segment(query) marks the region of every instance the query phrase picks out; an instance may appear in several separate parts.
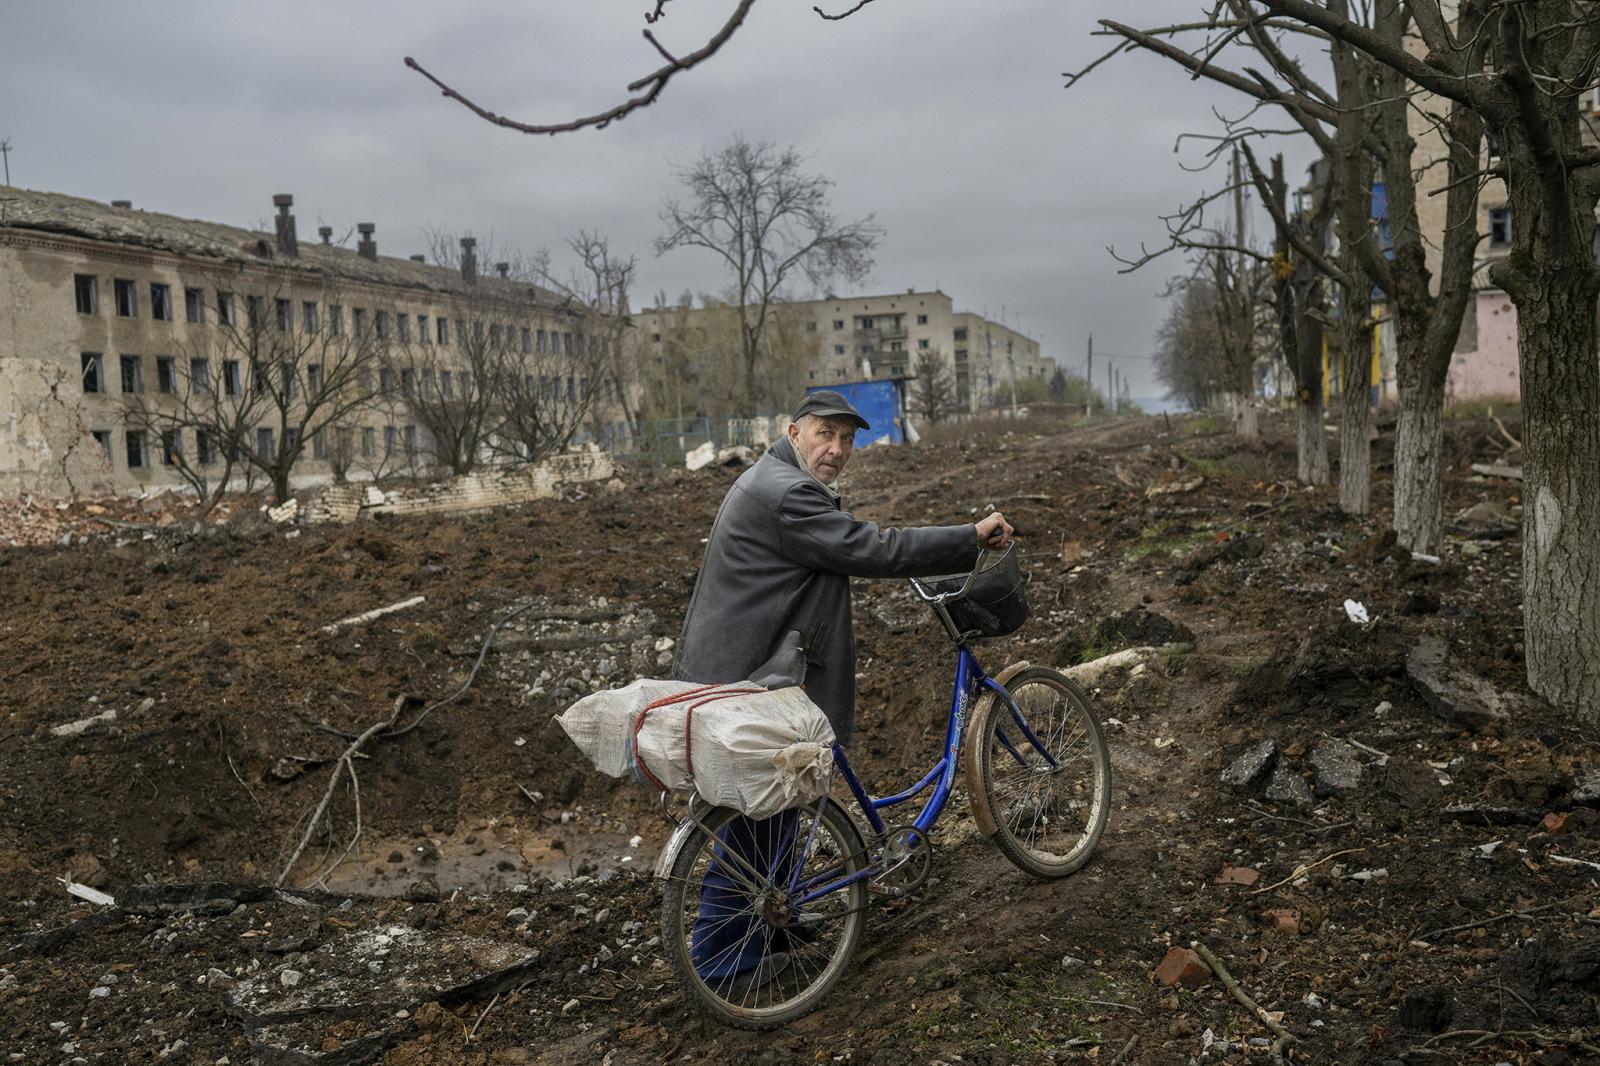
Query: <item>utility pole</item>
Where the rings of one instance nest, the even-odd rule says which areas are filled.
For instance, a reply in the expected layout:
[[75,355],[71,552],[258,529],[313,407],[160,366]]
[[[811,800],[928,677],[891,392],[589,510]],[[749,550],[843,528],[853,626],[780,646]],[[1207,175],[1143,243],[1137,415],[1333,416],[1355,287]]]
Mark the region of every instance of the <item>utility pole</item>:
[[4,184],[10,186],[9,167],[9,153],[12,149],[8,138],[0,139],[0,161],[3,161],[4,167]]
[[1093,337],[1091,332],[1088,337],[1088,347],[1085,380],[1087,388],[1086,407],[1086,421],[1092,418],[1093,380]]

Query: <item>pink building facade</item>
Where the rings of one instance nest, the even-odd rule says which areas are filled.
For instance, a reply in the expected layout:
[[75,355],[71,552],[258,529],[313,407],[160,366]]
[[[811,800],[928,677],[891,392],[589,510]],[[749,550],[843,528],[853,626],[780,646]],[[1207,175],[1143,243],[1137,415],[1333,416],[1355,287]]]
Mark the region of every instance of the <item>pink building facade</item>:
[[1508,295],[1499,289],[1482,289],[1473,294],[1473,314],[1468,315],[1451,362],[1446,385],[1447,402],[1499,399],[1514,400],[1520,396],[1520,375],[1517,344],[1517,313]]

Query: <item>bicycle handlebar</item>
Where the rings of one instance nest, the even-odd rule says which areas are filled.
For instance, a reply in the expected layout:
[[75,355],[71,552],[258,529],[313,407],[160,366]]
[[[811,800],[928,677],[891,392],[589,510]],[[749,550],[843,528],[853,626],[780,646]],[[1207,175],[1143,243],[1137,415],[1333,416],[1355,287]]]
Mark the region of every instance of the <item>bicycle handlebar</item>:
[[[985,569],[984,564],[986,557],[996,553],[985,547],[981,547],[974,568],[967,576],[960,589],[953,592],[934,593],[929,591],[918,578],[913,577],[908,579],[919,598],[924,602],[936,607],[948,603],[958,601],[968,594],[978,574]],[[1014,542],[998,553],[1002,559],[1016,548]]]

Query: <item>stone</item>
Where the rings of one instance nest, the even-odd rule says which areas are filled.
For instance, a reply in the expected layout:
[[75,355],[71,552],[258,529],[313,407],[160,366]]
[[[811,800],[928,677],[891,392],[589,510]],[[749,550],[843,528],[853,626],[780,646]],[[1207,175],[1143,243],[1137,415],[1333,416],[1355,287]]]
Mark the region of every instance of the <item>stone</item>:
[[1274,802],[1285,803],[1299,807],[1308,806],[1315,801],[1311,790],[1302,776],[1289,765],[1280,762],[1274,770],[1266,791],[1266,797]]
[[1237,885],[1250,888],[1259,882],[1260,875],[1257,870],[1247,867],[1235,867],[1224,863],[1222,870],[1215,879],[1215,883],[1221,885]]
[[1237,757],[1220,775],[1223,783],[1239,789],[1249,789],[1259,782],[1272,766],[1277,753],[1277,743],[1269,738],[1260,742]]
[[1571,792],[1571,799],[1574,804],[1587,805],[1600,805],[1600,767],[1593,767],[1580,772],[1574,780]]
[[1329,740],[1319,744],[1312,752],[1311,762],[1315,772],[1315,793],[1319,796],[1339,795],[1353,791],[1362,783],[1363,766],[1357,749],[1344,741]]
[[1472,728],[1479,728],[1492,722],[1508,720],[1511,716],[1503,697],[1494,686],[1483,678],[1451,665],[1444,641],[1436,637],[1424,637],[1413,647],[1406,660],[1406,672],[1414,687],[1431,709],[1448,721]]
[[1557,813],[1553,812],[1545,815],[1539,827],[1542,831],[1552,836],[1562,835],[1572,830],[1571,815],[1567,813]]
[[1086,965],[1085,960],[1069,955],[1062,956],[1061,963],[1062,969],[1067,972],[1075,972],[1084,968]]
[[1196,953],[1190,949],[1181,947],[1172,947],[1153,971],[1155,979],[1166,987],[1178,985],[1188,988],[1197,988],[1206,983],[1212,975],[1212,971]]
[[304,976],[301,972],[291,969],[282,969],[279,974],[280,983],[287,988],[292,988],[298,986],[302,980]]

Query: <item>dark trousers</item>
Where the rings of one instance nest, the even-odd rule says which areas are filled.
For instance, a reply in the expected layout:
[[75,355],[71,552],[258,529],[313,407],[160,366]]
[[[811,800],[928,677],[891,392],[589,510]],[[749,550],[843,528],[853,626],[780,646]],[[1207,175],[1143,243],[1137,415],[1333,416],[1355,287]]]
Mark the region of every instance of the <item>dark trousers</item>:
[[[710,865],[703,879],[699,910],[691,935],[690,954],[698,975],[709,980],[725,979],[755,969],[766,953],[772,929],[756,909],[759,904],[744,886],[754,880],[746,866],[758,871],[774,886],[785,887],[795,868],[797,813],[789,811],[758,821],[739,815],[718,833]],[[730,852],[744,862],[733,861]]]

